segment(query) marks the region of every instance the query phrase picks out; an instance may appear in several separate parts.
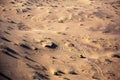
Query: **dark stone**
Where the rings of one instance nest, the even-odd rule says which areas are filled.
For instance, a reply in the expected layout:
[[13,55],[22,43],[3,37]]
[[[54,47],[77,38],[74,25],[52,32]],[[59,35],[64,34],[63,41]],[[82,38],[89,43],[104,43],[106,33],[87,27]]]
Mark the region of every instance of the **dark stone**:
[[53,73],[55,74],[54,75],[58,76],[62,76],[62,74],[66,74],[65,73],[61,71],[57,71]]
[[47,45],[45,47],[52,49],[56,49],[58,46],[54,43],[53,42],[51,46]]

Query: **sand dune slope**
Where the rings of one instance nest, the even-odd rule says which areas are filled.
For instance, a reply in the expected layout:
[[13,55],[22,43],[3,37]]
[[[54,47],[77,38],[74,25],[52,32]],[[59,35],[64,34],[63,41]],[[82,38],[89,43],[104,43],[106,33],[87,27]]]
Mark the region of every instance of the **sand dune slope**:
[[0,80],[120,80],[120,0],[0,0]]

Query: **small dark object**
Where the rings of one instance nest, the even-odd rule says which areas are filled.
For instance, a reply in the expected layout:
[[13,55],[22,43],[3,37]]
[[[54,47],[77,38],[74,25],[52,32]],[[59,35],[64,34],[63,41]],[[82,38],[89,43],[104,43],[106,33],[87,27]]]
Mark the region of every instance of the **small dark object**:
[[24,8],[26,9],[22,9],[23,14],[25,12],[27,12],[31,10],[31,8],[30,8]]
[[6,51],[3,51],[5,54],[16,59],[20,59],[19,58],[10,53]]
[[29,57],[28,56],[24,56],[26,57],[24,58],[33,62],[37,62],[35,61]]
[[2,22],[4,21],[0,19],[0,22]]
[[2,40],[9,42],[11,42],[11,41],[4,37],[0,37]]
[[71,80],[68,78],[64,78],[64,80]]
[[18,23],[17,26],[18,26],[18,30],[22,30],[27,31],[31,29],[31,28],[26,25],[23,23]]
[[25,64],[30,68],[34,69],[35,70],[47,71],[47,68],[43,66],[36,65],[32,65],[27,63]]
[[93,79],[100,80],[100,78],[99,74],[95,73],[92,77]]
[[31,49],[28,45],[22,44],[20,46],[27,49]]
[[114,54],[113,57],[118,58],[120,58],[120,54]]
[[44,80],[50,80],[48,76],[49,75],[38,73],[40,72],[35,72],[34,77],[33,75],[33,79]]
[[19,55],[19,53],[18,53],[12,49],[8,47],[5,47],[4,49],[9,52],[14,54]]
[[0,73],[0,77],[1,75],[4,79],[5,77],[5,80],[13,80],[4,74],[2,73]]
[[80,58],[87,58],[82,55],[80,55]]
[[15,22],[11,20],[12,21],[7,21],[10,23],[16,24],[16,22]]
[[54,43],[53,42],[51,46],[47,45],[45,47],[53,49],[56,49],[58,46]]
[[12,1],[12,2],[9,3],[14,4],[16,3]]
[[7,34],[10,35],[10,33],[6,31],[3,32]]
[[78,74],[74,71],[70,71],[69,74],[76,75]]
[[111,60],[107,59],[104,60],[110,63],[113,62]]
[[58,76],[62,76],[62,74],[66,74],[65,73],[61,71],[57,71],[53,73],[55,74],[54,75]]

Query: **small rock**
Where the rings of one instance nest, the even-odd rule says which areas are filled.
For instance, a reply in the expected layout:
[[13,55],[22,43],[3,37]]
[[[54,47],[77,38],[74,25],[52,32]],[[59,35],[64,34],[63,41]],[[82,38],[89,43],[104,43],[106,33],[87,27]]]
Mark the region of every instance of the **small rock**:
[[57,45],[53,42],[49,40],[44,40],[39,43],[41,43],[43,47],[54,49],[58,48],[57,47]]
[[87,58],[85,56],[81,55],[80,54],[80,58]]
[[58,34],[65,35],[67,34],[63,32],[58,32]]
[[39,72],[35,72],[33,75],[33,80],[50,80],[48,75],[44,73]]
[[21,47],[32,50],[36,50],[37,48],[31,45],[24,44],[20,44]]
[[74,44],[70,42],[66,42],[65,45],[68,47],[74,47]]
[[94,75],[92,77],[93,79],[100,80],[100,75],[96,73],[94,73]]
[[69,74],[76,75],[78,74],[73,70],[69,72]]
[[62,74],[66,74],[65,73],[59,70],[55,72],[54,71],[54,75],[58,76],[62,76]]
[[112,57],[119,58],[120,58],[120,54],[113,54]]
[[62,16],[64,17],[60,17],[58,20],[59,23],[64,23],[66,19],[66,17]]
[[64,80],[70,80],[70,79],[65,77]]

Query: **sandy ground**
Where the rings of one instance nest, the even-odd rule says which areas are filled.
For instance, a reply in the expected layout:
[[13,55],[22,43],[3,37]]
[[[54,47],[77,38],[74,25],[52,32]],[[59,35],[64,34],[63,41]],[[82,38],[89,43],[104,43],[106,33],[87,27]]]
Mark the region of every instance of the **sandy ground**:
[[120,80],[120,0],[0,0],[0,80]]

